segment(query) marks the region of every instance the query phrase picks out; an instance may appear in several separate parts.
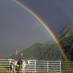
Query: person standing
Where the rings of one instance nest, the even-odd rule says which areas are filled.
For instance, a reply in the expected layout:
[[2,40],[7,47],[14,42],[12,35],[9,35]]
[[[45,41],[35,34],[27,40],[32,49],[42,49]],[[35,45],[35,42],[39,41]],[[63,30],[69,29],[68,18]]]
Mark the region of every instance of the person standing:
[[16,73],[16,62],[13,58],[10,64],[10,73]]

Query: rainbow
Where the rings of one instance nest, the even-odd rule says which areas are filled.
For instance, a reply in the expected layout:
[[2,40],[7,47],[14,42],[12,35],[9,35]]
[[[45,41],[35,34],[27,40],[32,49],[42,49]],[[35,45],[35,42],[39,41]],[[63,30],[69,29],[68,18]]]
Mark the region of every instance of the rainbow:
[[68,60],[66,55],[65,54],[63,49],[61,45],[62,44],[60,44],[58,39],[50,28],[46,22],[41,19],[41,17],[40,17],[29,8],[21,3],[20,0],[16,0],[16,3],[26,10],[38,20],[41,24],[42,25],[43,25],[46,30],[47,32],[48,30],[48,32],[52,37],[55,42],[58,46],[62,54],[66,61]]

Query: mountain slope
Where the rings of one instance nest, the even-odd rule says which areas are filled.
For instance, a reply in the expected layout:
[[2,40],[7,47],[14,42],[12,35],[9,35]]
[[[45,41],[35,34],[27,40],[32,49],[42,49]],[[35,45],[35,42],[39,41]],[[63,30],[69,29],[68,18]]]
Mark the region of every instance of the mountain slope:
[[61,43],[63,47],[65,52],[70,60],[73,60],[73,24],[71,24],[71,25],[66,28],[68,29],[65,29],[61,37]]
[[[46,44],[42,44],[38,43],[33,45],[27,49],[20,52],[19,52],[17,56],[20,56],[21,53],[23,53],[23,56],[29,59],[33,59],[46,60],[58,60],[62,58],[61,52],[59,51],[58,47],[54,44],[50,45]],[[16,57],[16,56],[15,55],[15,57]]]
[[73,24],[69,24],[64,30],[63,28],[63,33],[62,31],[60,36],[63,38],[65,38],[73,35]]

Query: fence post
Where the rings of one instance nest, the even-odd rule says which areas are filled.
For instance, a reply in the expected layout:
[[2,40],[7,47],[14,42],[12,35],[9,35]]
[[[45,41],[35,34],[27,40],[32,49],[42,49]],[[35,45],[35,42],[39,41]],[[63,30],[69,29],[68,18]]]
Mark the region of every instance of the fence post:
[[60,62],[60,73],[61,73],[61,60]]

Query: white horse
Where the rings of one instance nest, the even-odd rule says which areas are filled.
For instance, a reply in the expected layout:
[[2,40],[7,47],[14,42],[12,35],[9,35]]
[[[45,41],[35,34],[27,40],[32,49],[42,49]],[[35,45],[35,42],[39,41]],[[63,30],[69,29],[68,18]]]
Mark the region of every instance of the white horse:
[[23,60],[22,67],[21,69],[22,73],[23,73],[27,72],[24,70],[26,70],[26,66],[27,64],[25,60]]
[[26,64],[27,64],[25,60],[23,58],[22,60],[22,64],[19,64],[21,65],[16,64],[16,72],[19,73],[25,73]]

